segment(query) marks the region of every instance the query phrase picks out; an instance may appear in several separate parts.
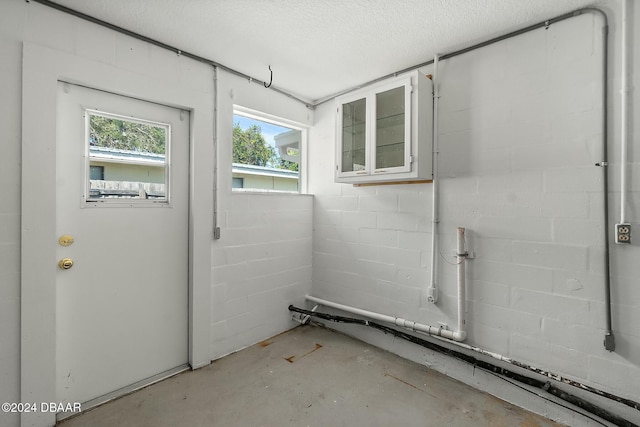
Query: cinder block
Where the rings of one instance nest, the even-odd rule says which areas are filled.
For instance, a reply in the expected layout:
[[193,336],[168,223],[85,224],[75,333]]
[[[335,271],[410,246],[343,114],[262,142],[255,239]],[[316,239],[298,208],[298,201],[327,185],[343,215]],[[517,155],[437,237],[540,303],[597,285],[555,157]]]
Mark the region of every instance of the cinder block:
[[398,197],[398,212],[407,213],[414,213],[421,216],[426,215],[430,215],[432,207],[432,196],[431,191],[424,193],[410,192],[400,193]]
[[430,250],[432,237],[431,233],[420,232],[402,231],[398,231],[398,247],[402,249],[422,251]]
[[576,57],[561,64],[549,64],[546,75],[548,83],[548,91],[554,94],[560,94],[561,91],[570,88],[588,85],[594,83],[600,86],[601,82],[601,77],[602,55],[595,55]]
[[398,232],[394,230],[383,230],[375,228],[359,228],[359,243],[370,245],[380,246],[387,247],[398,247]]
[[381,251],[382,259],[389,263],[400,267],[404,267],[419,268],[421,259],[421,252],[419,251],[402,249],[398,248],[385,248],[384,251]]
[[492,328],[485,325],[471,323],[468,329],[468,334],[467,343],[474,345],[486,350],[495,352],[499,354],[508,354],[509,342],[509,332],[502,329]]
[[526,170],[522,171],[514,171],[510,174],[498,175],[493,176],[489,175],[478,177],[477,191],[481,194],[502,193],[516,193],[520,194],[541,193],[543,189],[543,172],[536,170]]
[[588,194],[583,192],[574,194],[566,193],[544,193],[521,195],[514,195],[514,199],[513,216],[519,216],[531,217],[535,216],[539,217],[568,218],[585,219],[589,217],[590,199]]
[[244,211],[226,211],[226,224],[228,228],[242,228],[249,227],[264,226],[267,224],[266,219],[266,214],[262,211],[255,211],[248,210]]
[[530,96],[513,100],[513,103],[511,113],[511,123],[518,125],[522,123],[528,123],[534,125],[538,123],[548,123],[551,118],[549,96],[545,93],[537,93]]
[[[597,274],[581,271],[553,270],[552,276],[553,286],[553,293],[573,298],[585,299],[593,301],[604,301],[604,283],[605,277],[601,274]],[[626,287],[622,285],[615,287],[619,290],[616,293],[623,291]]]
[[381,253],[387,253],[387,248],[383,252],[378,246],[365,245],[357,243],[347,243],[343,245],[344,250],[343,255],[344,256],[354,260],[367,260],[371,261],[384,263],[389,264],[393,264],[390,262],[381,255]]
[[365,228],[376,228],[377,218],[377,214],[374,212],[342,212],[341,217],[342,219],[341,224],[346,227]]
[[[249,295],[250,279],[244,278],[237,280],[226,282],[227,301],[231,300],[235,300],[241,298],[245,298]],[[228,318],[228,314],[225,310],[221,313],[216,314],[217,318],[221,319]]]
[[267,244],[255,244],[253,245],[249,245],[229,246],[225,248],[226,254],[229,264],[239,264],[245,262],[249,259],[260,259],[268,257],[269,245]]
[[234,211],[245,211],[249,210],[249,201],[251,195],[238,193],[232,193],[228,201],[230,202],[230,206],[229,210]]
[[329,210],[352,211],[356,211],[358,208],[358,197],[354,195],[349,196],[327,195],[316,195],[315,198],[315,209]]
[[542,317],[538,315],[527,313],[522,311],[510,310],[508,313],[508,320],[510,325],[509,329],[511,334],[518,334],[538,339],[541,337],[542,331]]
[[345,242],[337,240],[324,239],[320,238],[313,241],[313,248],[314,252],[321,253],[331,254],[335,255],[342,256],[347,252]]
[[602,171],[595,167],[591,166],[579,167],[544,170],[544,191],[551,193],[599,192],[603,190],[602,177]]
[[397,276],[398,267],[393,265],[369,260],[364,260],[360,259],[355,262],[355,269],[353,263],[349,263],[351,270],[363,275],[374,278],[390,282],[393,282]]
[[227,323],[226,320],[211,323],[211,341],[215,343],[222,340],[228,336],[227,327]]
[[398,210],[398,194],[384,194],[386,195],[360,196],[358,198],[358,210],[366,212],[394,212]]
[[471,128],[471,121],[472,109],[463,107],[457,110],[448,111],[446,115],[439,116],[439,131],[443,134],[447,134],[453,132],[469,131]]
[[[411,268],[401,267],[397,269],[397,274],[395,280],[397,283],[406,287],[407,286],[414,288],[418,290],[422,287],[428,286],[429,279],[429,275],[426,269],[422,268]],[[414,301],[419,301],[419,297]]]
[[227,291],[227,287],[226,283],[222,283],[224,284],[214,285],[211,288],[211,304],[212,316],[219,316],[223,313],[224,307],[228,298]]
[[567,324],[584,324],[583,321],[590,313],[589,302],[585,300],[570,298],[559,295],[528,290],[527,289],[513,288],[511,296],[511,307],[515,310],[522,311],[543,317],[562,320]]
[[573,245],[590,246],[599,246],[603,241],[604,237],[604,233],[602,221],[592,220],[564,219],[553,219],[553,241],[557,243]]
[[247,277],[245,266],[245,260],[240,263],[236,264],[219,266],[212,269],[212,284],[216,285],[228,283],[232,283],[246,279]]
[[314,220],[314,224],[326,225],[330,225],[335,226],[341,225],[342,221],[342,212],[337,210],[333,211],[319,209],[315,209],[313,214]]
[[618,393],[629,397],[628,390],[637,390],[637,380],[640,376],[640,368],[618,356],[614,353],[604,353],[601,355],[589,355],[588,360],[588,376],[589,380],[614,393]]
[[551,220],[549,218],[539,217],[494,217],[484,216],[479,219],[478,228],[476,232],[483,236],[512,240],[522,240],[538,242],[547,242],[551,240],[552,232]]
[[377,214],[377,228],[382,230],[386,229],[393,230],[414,231],[418,230],[421,222],[425,221],[426,216],[420,216],[416,214],[395,212],[382,212]]
[[588,261],[588,250],[586,246],[556,244],[552,243],[528,242],[515,241],[512,245],[513,255],[513,261],[519,264],[537,266],[544,268],[556,268],[570,270],[586,270]]
[[596,49],[596,44],[601,37],[586,37],[585,34],[594,34],[601,25],[595,21],[591,15],[583,15],[551,26],[547,31],[547,44],[546,49],[548,53],[548,63],[551,67],[556,66],[560,66],[578,58],[593,56]]
[[510,330],[511,310],[509,308],[501,307],[496,305],[483,303],[476,300],[472,303],[468,303],[469,317],[469,322],[474,324],[476,323],[488,326],[488,327],[509,332]]
[[[593,75],[592,80],[586,82],[578,85],[574,84],[561,87],[556,89],[554,93],[554,101],[549,107],[550,111],[555,122],[559,121],[562,118],[574,114],[588,112],[593,112],[597,114],[601,117],[601,96],[602,92],[600,76]],[[600,120],[600,129],[602,131],[602,121]]]
[[542,322],[542,336],[547,342],[574,350],[584,354],[600,354],[605,330],[599,331],[591,327],[587,327],[579,325],[569,325],[559,320],[548,318],[544,318]]
[[510,287],[504,284],[497,283],[479,280],[469,280],[467,283],[467,299],[479,303],[488,304],[492,306],[506,307],[510,307]]
[[[507,99],[510,98],[519,99],[528,97],[546,90],[548,78],[545,72],[535,71],[538,69],[546,65],[538,63],[537,66],[530,69],[523,69],[521,68],[514,72],[510,72],[506,77],[504,84],[505,88],[510,95]],[[516,68],[529,61],[525,61],[513,67]],[[510,62],[508,66],[513,66],[513,63]]]
[[473,260],[473,278],[479,280],[506,285],[510,288],[520,288],[540,291],[551,292],[553,283],[553,270],[544,268],[534,265],[523,265],[511,263],[506,258],[504,262],[484,261],[478,260]]
[[231,319],[237,318],[244,314],[249,312],[248,301],[247,296],[240,296],[240,297],[228,299],[225,303],[223,315],[223,318],[231,321]]
[[587,374],[587,356],[577,351],[561,346],[550,344],[541,339],[536,339],[517,334],[510,336],[510,354],[515,359],[541,369],[548,370],[565,376],[569,375],[575,378],[586,378]]
[[474,264],[490,261],[499,262],[508,262],[511,258],[511,244],[510,240],[487,237],[483,237],[474,239],[468,250],[473,250],[475,254],[475,259]]

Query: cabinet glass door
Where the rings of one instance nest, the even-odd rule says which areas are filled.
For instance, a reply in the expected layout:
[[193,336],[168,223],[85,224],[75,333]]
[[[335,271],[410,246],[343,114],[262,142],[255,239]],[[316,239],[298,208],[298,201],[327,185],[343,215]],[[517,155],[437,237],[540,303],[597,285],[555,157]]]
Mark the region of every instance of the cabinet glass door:
[[382,92],[376,93],[376,114],[375,137],[375,165],[374,169],[379,169],[401,167],[405,166],[405,155],[407,134],[406,129],[405,92],[405,86],[401,86],[396,88]]
[[366,170],[366,160],[367,156],[366,149],[366,98],[362,98],[342,105],[342,141],[341,154],[342,158],[341,167],[341,172],[354,172]]

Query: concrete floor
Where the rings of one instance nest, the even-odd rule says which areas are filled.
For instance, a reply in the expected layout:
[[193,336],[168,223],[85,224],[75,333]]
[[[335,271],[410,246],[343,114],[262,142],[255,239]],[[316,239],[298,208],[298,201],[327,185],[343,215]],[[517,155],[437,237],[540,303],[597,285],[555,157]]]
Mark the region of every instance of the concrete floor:
[[314,325],[297,328],[219,360],[199,370],[180,374],[60,423],[62,427],[141,426],[213,426],[217,427],[278,426],[404,426],[443,426],[542,427],[559,425],[414,363],[341,334]]

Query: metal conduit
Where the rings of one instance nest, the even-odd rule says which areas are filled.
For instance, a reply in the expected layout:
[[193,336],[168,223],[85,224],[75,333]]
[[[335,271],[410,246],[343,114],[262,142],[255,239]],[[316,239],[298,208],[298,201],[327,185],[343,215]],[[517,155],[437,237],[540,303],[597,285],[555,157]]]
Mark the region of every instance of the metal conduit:
[[[209,59],[191,53],[159,41],[109,23],[91,16],[48,0],[24,0],[28,3],[33,2],[41,4],[96,24],[164,49],[174,52],[179,56],[183,56],[212,66],[223,70],[233,75],[247,79],[251,83],[256,83],[267,87],[266,82]],[[312,103],[305,101],[286,91],[270,84],[269,88],[274,91],[286,96],[304,105],[308,108],[313,109],[314,107]]]
[[[608,19],[605,12],[596,8],[584,8],[549,19],[483,42],[452,52],[438,56],[440,60],[446,60],[507,39],[541,28],[547,28],[552,24],[588,13],[598,14],[603,18],[604,24],[602,28],[603,43],[602,80],[602,123],[603,129],[602,154],[602,161],[595,165],[602,167],[604,193],[603,197],[604,207],[605,283],[606,329],[604,343],[605,348],[609,351],[615,351],[615,342],[612,328],[611,301],[610,297],[611,289],[610,254],[609,243],[608,162],[607,158],[608,146],[608,115],[607,111],[608,103]],[[170,51],[182,56],[219,68],[234,75],[244,78],[251,82],[264,85],[267,83],[209,59],[187,52],[151,38],[142,35],[55,3],[49,0],[26,0],[27,3],[34,2],[41,4],[99,25]],[[433,64],[433,59],[423,63],[403,69],[310,103],[303,100],[277,87],[271,86],[270,89],[301,103],[308,108],[313,109],[339,96],[409,71]]]
[[[534,30],[542,28],[547,29],[552,24],[589,13],[598,14],[603,18],[602,37],[602,97],[601,101],[603,138],[602,143],[602,161],[595,165],[602,168],[603,178],[603,202],[604,242],[604,258],[605,280],[604,286],[605,300],[605,323],[606,327],[604,341],[604,346],[607,351],[615,351],[615,341],[612,326],[611,301],[611,283],[609,235],[609,206],[608,197],[609,193],[608,174],[608,53],[608,19],[605,12],[596,8],[585,8],[565,14],[556,17],[456,51],[438,56],[438,60],[446,60]],[[434,64],[434,59],[429,61],[391,73],[342,92],[314,102],[313,106],[316,107],[330,101],[336,97],[367,86],[428,65]]]

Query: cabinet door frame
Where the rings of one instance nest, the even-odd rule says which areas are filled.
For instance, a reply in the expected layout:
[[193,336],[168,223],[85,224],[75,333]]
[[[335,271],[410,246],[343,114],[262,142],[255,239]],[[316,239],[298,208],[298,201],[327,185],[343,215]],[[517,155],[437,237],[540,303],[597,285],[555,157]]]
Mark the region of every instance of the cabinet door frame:
[[[369,143],[371,134],[370,127],[371,116],[370,95],[361,91],[346,95],[337,99],[337,117],[336,136],[338,143],[336,146],[336,178],[360,177],[369,175],[371,166],[370,159],[370,148]],[[365,147],[364,145],[365,153],[364,158],[365,162],[364,169],[359,171],[343,171],[343,159],[342,157],[344,144],[343,135],[343,119],[344,105],[361,99],[365,99]]]
[[[411,171],[412,140],[411,125],[413,119],[412,112],[412,91],[411,76],[400,80],[396,80],[377,87],[369,96],[371,108],[367,109],[370,115],[370,119],[368,124],[370,128],[368,144],[370,145],[370,156],[369,163],[370,175],[377,174],[386,174],[405,173]],[[378,168],[376,163],[377,153],[377,128],[376,124],[377,116],[377,94],[395,89],[404,87],[404,142],[403,165],[394,167]]]

